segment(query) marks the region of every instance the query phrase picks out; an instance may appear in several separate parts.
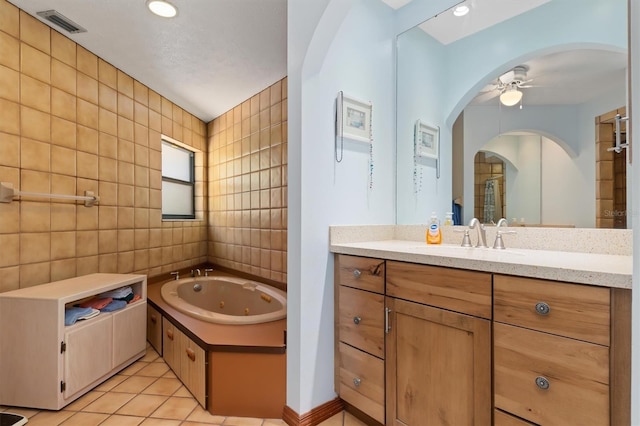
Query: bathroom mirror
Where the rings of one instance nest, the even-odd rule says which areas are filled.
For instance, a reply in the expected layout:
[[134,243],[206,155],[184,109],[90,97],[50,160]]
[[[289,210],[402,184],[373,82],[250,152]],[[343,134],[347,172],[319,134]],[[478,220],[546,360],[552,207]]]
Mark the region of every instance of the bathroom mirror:
[[[627,96],[626,80],[627,52],[627,5],[625,0],[534,0],[523,2],[500,0],[467,0],[470,10],[466,16],[455,17],[452,10],[447,10],[397,37],[397,223],[402,224],[425,223],[433,210],[442,218],[456,199],[462,203],[460,222],[465,225],[472,218],[498,208],[485,222],[505,217],[511,222],[528,226],[623,227],[629,199],[620,204],[619,197],[630,184],[624,173],[616,173],[626,165],[626,149],[616,155],[623,160],[614,163],[614,153],[607,151],[614,143],[615,113],[624,115]],[[423,158],[415,155],[414,124],[418,120],[439,130],[439,159]],[[517,92],[514,100],[499,100],[505,92]]]

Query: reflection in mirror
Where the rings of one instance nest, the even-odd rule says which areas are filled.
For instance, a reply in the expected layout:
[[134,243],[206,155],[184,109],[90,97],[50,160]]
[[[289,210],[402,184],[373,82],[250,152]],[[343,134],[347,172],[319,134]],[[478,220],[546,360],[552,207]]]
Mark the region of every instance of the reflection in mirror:
[[[440,28],[437,22],[445,17],[451,19],[450,10],[400,35],[397,41],[397,117],[398,223],[424,223],[432,210],[442,216],[451,209],[454,199],[462,203],[460,222],[466,224],[474,216],[489,222],[505,217],[512,223],[529,226],[620,227],[620,218],[626,211],[625,201],[620,202],[620,187],[629,186],[622,173],[622,184],[613,181],[614,171],[623,167],[614,163],[614,154],[608,151],[616,137],[597,129],[597,120],[614,127],[612,111],[623,111],[626,104],[626,2],[622,0],[602,2],[595,0],[553,0],[527,3],[537,7],[506,17],[498,13],[493,24],[481,26],[480,30],[447,38],[438,33],[426,34],[429,27]],[[418,119],[440,128],[441,177],[437,179],[434,164],[416,160],[413,154],[412,124]],[[503,173],[492,190],[486,176],[478,177],[473,169],[480,167],[475,161],[480,151],[486,161],[498,160],[504,163]],[[504,0],[476,0],[461,26],[468,30],[475,10],[481,8],[484,19],[493,3],[503,4]],[[485,210],[494,212],[494,217],[485,217]],[[627,152],[618,154],[625,164]],[[602,197],[610,192],[610,200]]]

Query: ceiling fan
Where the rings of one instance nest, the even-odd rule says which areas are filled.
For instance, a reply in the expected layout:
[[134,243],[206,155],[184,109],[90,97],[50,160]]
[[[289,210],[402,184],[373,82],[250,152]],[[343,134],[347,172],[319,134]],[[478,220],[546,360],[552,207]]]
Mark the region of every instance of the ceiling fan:
[[533,80],[527,78],[528,67],[522,65],[516,67],[500,76],[494,81],[486,86],[475,99],[479,102],[484,102],[497,96],[500,96],[500,102],[506,106],[512,106],[521,101],[523,93],[520,89],[534,87],[528,84]]

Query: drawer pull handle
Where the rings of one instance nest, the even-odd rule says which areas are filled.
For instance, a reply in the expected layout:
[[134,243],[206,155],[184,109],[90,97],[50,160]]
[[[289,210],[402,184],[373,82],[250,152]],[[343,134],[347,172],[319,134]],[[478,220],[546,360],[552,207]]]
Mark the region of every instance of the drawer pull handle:
[[549,389],[550,385],[548,379],[542,376],[538,376],[535,380],[536,384],[540,389],[545,390]]
[[359,325],[361,321],[361,317],[357,316],[356,315],[353,319],[353,322],[357,325]]
[[355,387],[359,387],[361,383],[361,379],[356,377],[356,378],[353,379],[353,382]]
[[543,302],[539,302],[535,304],[535,309],[538,314],[545,316],[549,314],[550,312],[550,307],[547,303]]
[[360,278],[361,274],[362,274],[360,270],[356,269],[354,269],[353,274],[356,279]]
[[195,361],[195,352],[194,350],[190,348],[186,348],[186,353],[188,357],[191,361]]
[[157,322],[157,318],[155,314],[153,314],[150,316],[150,320],[152,324],[156,324]]
[[174,334],[172,330],[167,330],[166,333],[167,337],[171,340],[175,339],[174,338]]

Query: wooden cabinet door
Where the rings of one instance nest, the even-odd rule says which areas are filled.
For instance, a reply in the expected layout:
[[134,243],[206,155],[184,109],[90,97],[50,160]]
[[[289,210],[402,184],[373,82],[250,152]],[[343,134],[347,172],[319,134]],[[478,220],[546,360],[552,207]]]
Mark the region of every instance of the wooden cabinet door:
[[185,335],[181,333],[178,354],[180,365],[180,370],[179,377],[190,391],[202,407],[206,407],[205,394],[206,396],[205,383],[206,373],[205,369],[206,357],[206,352]]
[[391,311],[390,331],[386,342],[387,425],[404,425],[415,426],[448,424],[457,426],[470,425],[484,426],[491,424],[492,403],[491,398],[491,321],[393,298],[387,298],[387,306]]
[[66,384],[64,395],[65,399],[71,397],[84,388],[105,375],[112,370],[112,343],[113,323],[111,315],[103,315],[83,322],[79,322],[68,328],[65,334],[66,350],[64,357],[64,380]]
[[151,345],[156,351],[162,357],[162,315],[154,308],[149,304],[147,306],[147,339]]
[[118,367],[136,355],[145,351],[146,345],[146,301],[138,301],[122,310],[113,313],[113,368]]
[[163,359],[178,377],[180,374],[180,359],[179,355],[180,345],[180,340],[182,333],[169,321],[164,316],[162,320],[163,322]]

